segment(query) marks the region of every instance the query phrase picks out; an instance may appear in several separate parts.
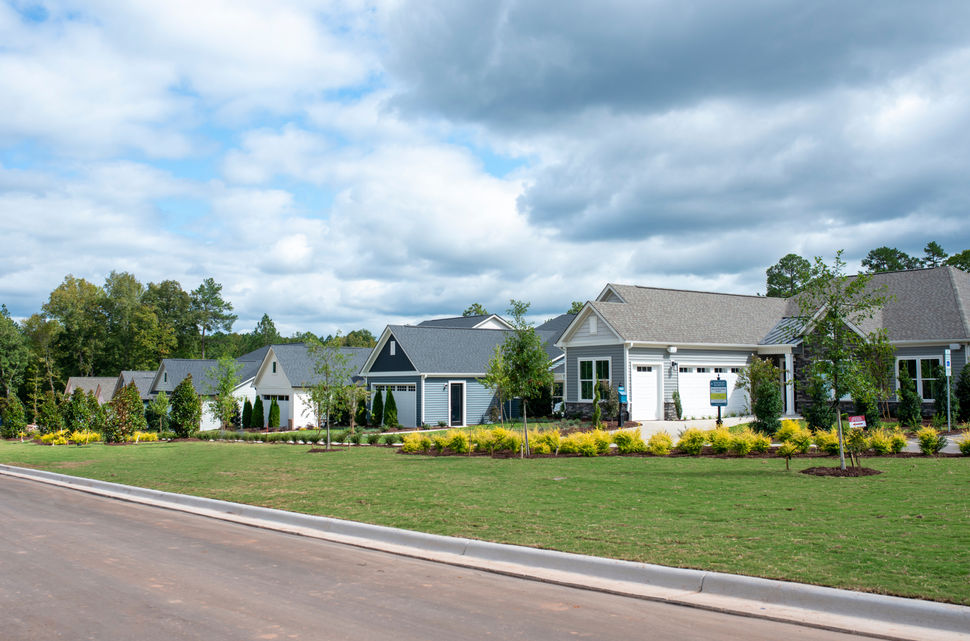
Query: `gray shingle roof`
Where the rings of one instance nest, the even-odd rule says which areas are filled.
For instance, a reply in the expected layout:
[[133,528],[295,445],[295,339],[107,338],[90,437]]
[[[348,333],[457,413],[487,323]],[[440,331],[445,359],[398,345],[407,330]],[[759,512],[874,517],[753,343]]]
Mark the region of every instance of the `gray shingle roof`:
[[493,317],[497,318],[504,323],[507,322],[496,314],[488,314],[484,315],[464,316],[425,320],[416,326],[423,327],[464,328],[474,328],[479,324]]
[[121,372],[118,381],[118,388],[124,387],[133,382],[134,382],[142,400],[149,400],[151,397],[151,386],[157,371],[136,371],[126,370]]
[[[211,371],[217,366],[218,361],[214,359],[163,359],[160,368],[154,379],[153,394],[163,391],[170,396],[175,387],[191,374],[193,386],[197,394],[204,396],[214,395],[216,387],[216,380],[211,375]],[[167,380],[162,376],[163,370],[167,375]]]
[[[497,346],[503,343],[510,330],[478,329],[396,325],[388,328],[419,373],[484,374]],[[561,350],[552,344],[558,335],[555,331],[537,331],[547,355],[552,359],[562,354]]]
[[541,332],[543,331],[556,332],[554,343],[568,327],[570,323],[574,320],[577,314],[571,314],[565,313],[548,320],[536,327],[536,330]]
[[[304,343],[274,344],[272,348],[284,373],[292,386],[297,387],[302,387],[315,384],[319,379],[315,371],[315,360],[308,346]],[[338,351],[348,357],[348,365],[353,373],[352,380],[356,379],[357,374],[372,351],[371,348],[357,347],[341,347]]]
[[656,343],[756,345],[772,331],[783,316],[786,305],[786,299],[611,284],[613,288],[625,299],[627,303],[592,301],[591,305],[625,340]]
[[71,394],[76,389],[80,389],[86,392],[96,393],[100,387],[101,393],[101,401],[106,402],[111,400],[118,381],[118,377],[84,377],[77,376],[69,378],[65,386],[65,394]]
[[970,319],[967,314],[970,307],[970,275],[952,266],[934,268],[877,274],[872,275],[870,287],[886,286],[888,291],[894,298],[887,303],[880,313],[872,319],[861,323],[861,329],[868,331],[881,327],[886,328],[890,341],[970,339]]

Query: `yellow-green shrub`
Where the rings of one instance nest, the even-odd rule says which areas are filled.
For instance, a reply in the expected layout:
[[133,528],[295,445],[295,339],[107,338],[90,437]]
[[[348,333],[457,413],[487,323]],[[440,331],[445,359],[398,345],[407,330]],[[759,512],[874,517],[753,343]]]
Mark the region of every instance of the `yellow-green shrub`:
[[791,437],[801,431],[803,428],[797,420],[789,419],[781,420],[781,425],[775,434],[775,437],[782,443],[789,441]]
[[802,427],[798,421],[788,419],[783,421],[781,426],[775,436],[783,443],[791,442],[797,451],[803,453],[807,452],[813,440],[813,436],[807,428]]
[[869,441],[869,445],[876,455],[884,455],[892,453],[892,433],[888,430],[881,428],[872,431]]
[[897,428],[892,431],[890,438],[891,444],[891,451],[894,453],[901,453],[907,444],[906,436]]
[[732,447],[733,436],[727,428],[722,427],[707,431],[707,440],[710,442],[713,453],[718,454],[724,454]]
[[535,437],[530,436],[530,444],[534,443],[536,448],[540,448],[535,453],[547,453],[558,454],[560,447],[562,437],[558,429],[548,430],[549,431],[538,432]]
[[84,430],[85,431],[76,430],[70,433],[69,440],[77,445],[83,445],[98,441],[101,439],[100,434],[96,432]]
[[654,434],[648,439],[647,446],[647,451],[651,454],[657,456],[666,456],[670,454],[673,445],[673,441],[671,437],[665,430]]
[[471,441],[467,432],[460,430],[450,430],[446,435],[448,449],[452,450],[455,454],[468,454],[471,450]]
[[961,453],[965,456],[970,456],[970,430],[965,430],[962,434],[963,438],[959,445],[959,449]]
[[63,429],[55,432],[50,432],[40,436],[40,441],[45,444],[57,444],[55,445],[66,444],[69,436],[69,430]]
[[570,454],[580,454],[584,456],[594,457],[598,455],[599,451],[596,437],[593,432],[577,432],[568,435],[562,439],[560,447],[560,452]]
[[676,444],[676,448],[681,451],[690,455],[699,455],[706,442],[706,436],[705,432],[696,428],[689,428],[680,434],[680,438]]
[[433,446],[430,438],[423,434],[417,433],[410,433],[403,436],[402,451],[408,453],[426,452]]
[[755,433],[749,429],[746,429],[733,435],[730,441],[730,450],[739,456],[745,456],[753,450],[755,439]]
[[617,450],[620,454],[641,453],[647,449],[638,428],[631,430],[622,430],[618,431],[613,434],[613,442],[617,445]]
[[53,441],[52,445],[66,445],[69,443],[68,439],[66,435],[61,435],[56,437]]
[[495,451],[507,451],[513,453],[518,453],[522,445],[522,437],[517,431],[513,431],[505,428],[497,427],[492,430],[495,443]]
[[481,428],[474,431],[470,437],[471,443],[477,451],[485,452],[491,455],[495,451],[496,443],[493,430],[484,428]]
[[916,432],[919,447],[923,454],[928,455],[936,455],[946,445],[947,441],[946,437],[939,435],[936,429],[929,427],[924,427]]
[[447,434],[443,432],[435,432],[430,437],[431,445],[434,450],[439,453],[443,452],[448,445],[450,440]]
[[760,453],[768,452],[771,447],[771,438],[765,434],[757,433],[753,433],[752,442],[752,451]]
[[609,433],[600,429],[595,429],[590,433],[593,437],[596,448],[598,454],[604,455],[609,453],[612,440]]
[[136,431],[126,439],[130,442],[158,442],[158,435],[156,432]]
[[814,441],[818,450],[827,454],[837,454],[839,450],[838,435],[836,429],[828,430],[819,430],[814,436]]

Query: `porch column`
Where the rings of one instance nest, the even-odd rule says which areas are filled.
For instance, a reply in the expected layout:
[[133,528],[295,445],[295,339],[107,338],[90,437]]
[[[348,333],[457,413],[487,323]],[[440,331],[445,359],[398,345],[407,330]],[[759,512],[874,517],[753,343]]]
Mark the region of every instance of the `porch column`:
[[785,382],[786,415],[795,415],[795,394],[793,382],[794,380],[793,355],[790,351],[784,354],[785,362],[784,372]]

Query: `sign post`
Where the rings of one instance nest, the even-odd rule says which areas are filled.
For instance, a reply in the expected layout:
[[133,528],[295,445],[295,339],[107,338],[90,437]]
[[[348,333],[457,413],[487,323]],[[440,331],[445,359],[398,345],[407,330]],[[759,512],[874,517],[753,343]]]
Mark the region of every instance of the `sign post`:
[[948,431],[952,431],[951,418],[951,410],[950,403],[951,389],[950,385],[951,369],[951,350],[946,348],[944,353],[945,359],[945,363],[947,410],[947,419]]
[[727,380],[721,380],[719,374],[717,380],[710,380],[710,402],[711,406],[716,406],[718,410],[718,415],[716,424],[719,428],[723,424],[721,414],[721,408],[727,406],[728,402],[727,395]]
[[618,386],[619,405],[618,414],[618,418],[617,429],[621,429],[623,424],[622,420],[623,414],[623,405],[627,403],[627,396],[625,386]]

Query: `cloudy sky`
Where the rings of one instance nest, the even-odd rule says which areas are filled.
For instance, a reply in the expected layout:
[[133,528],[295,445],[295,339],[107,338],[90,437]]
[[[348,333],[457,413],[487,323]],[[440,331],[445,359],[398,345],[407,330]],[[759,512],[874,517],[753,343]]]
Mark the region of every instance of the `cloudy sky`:
[[607,281],[743,293],[765,292],[764,270],[788,252],[829,256],[842,247],[853,268],[874,247],[887,244],[918,255],[930,239],[952,252],[970,248],[970,6],[965,0],[924,2],[607,0],[567,3],[552,1],[182,0],[0,0],[0,298],[16,317],[34,313],[68,272],[100,284],[111,270],[129,270],[144,282],[175,278],[188,290],[210,275],[221,283],[240,316],[235,329],[248,332],[265,311],[285,333],[306,329],[322,333],[458,313],[475,300],[500,313],[511,297],[528,300],[539,318],[564,311],[571,301],[593,298]]

